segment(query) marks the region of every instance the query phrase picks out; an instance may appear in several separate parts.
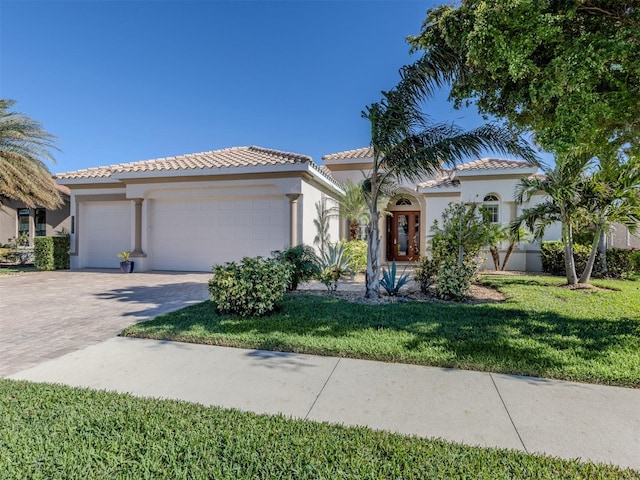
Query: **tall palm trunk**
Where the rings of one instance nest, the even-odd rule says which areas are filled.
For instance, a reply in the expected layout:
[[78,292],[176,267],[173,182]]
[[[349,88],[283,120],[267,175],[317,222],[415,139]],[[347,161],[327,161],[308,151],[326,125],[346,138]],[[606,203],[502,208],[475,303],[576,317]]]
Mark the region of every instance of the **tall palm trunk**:
[[585,284],[589,282],[592,272],[595,261],[596,256],[600,242],[601,234],[603,230],[601,226],[597,225],[596,228],[589,257],[586,265],[578,281],[581,284]]
[[569,222],[562,222],[562,239],[564,246],[564,257],[567,282],[570,285],[575,285],[577,282],[577,276],[576,272],[573,248],[573,241],[572,228]]
[[368,257],[366,273],[366,289],[365,298],[378,298],[380,285],[379,275],[380,265],[380,242],[378,224],[379,212],[372,210],[370,223],[367,228],[368,234]]

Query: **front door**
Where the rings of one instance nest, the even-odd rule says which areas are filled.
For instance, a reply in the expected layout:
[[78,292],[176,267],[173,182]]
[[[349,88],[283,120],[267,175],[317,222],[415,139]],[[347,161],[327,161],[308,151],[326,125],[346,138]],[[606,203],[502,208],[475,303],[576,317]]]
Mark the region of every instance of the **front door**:
[[420,216],[419,212],[392,212],[392,217],[387,218],[387,260],[406,261],[417,260],[420,250],[419,220]]

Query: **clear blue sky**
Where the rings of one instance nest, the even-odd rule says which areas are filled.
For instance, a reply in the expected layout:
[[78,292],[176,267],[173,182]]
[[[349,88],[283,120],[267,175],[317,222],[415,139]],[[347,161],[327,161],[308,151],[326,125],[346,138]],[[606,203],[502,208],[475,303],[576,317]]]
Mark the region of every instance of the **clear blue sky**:
[[[310,155],[319,163],[322,155],[369,145],[368,122],[360,117],[365,106],[379,100],[381,90],[392,88],[398,81],[398,68],[412,61],[405,37],[418,33],[427,9],[443,2],[435,0],[407,1],[344,0],[340,1],[103,1],[81,0],[58,1],[0,0],[0,96],[18,101],[16,109],[43,123],[47,130],[60,138],[56,164],[49,167],[55,172],[239,146],[254,145]],[[469,129],[483,122],[474,110],[454,111],[444,92],[426,105],[434,121],[455,121]]]

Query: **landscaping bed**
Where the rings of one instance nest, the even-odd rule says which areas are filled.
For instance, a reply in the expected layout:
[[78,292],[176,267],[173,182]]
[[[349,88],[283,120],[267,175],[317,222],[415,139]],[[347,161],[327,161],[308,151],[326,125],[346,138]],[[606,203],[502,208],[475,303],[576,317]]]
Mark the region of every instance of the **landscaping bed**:
[[121,335],[127,336],[269,350],[328,355],[513,374],[640,388],[640,310],[637,305],[640,281],[598,281],[595,289],[573,289],[560,288],[564,281],[558,277],[539,276],[490,275],[482,279],[484,285],[498,290],[506,300],[469,303],[407,300],[388,304],[370,305],[351,302],[329,294],[287,294],[279,311],[268,316],[243,318],[216,314],[213,303],[205,302],[127,328]]
[[638,472],[615,467],[528,454],[510,450],[470,447],[442,441],[410,437],[362,428],[346,427],[203,406],[178,401],[143,399],[127,395],[0,379],[0,478],[92,479],[145,478],[184,478],[197,479],[316,478],[369,479],[390,478],[419,479],[478,478],[483,479],[506,478],[552,479],[595,478],[627,479],[638,478]]

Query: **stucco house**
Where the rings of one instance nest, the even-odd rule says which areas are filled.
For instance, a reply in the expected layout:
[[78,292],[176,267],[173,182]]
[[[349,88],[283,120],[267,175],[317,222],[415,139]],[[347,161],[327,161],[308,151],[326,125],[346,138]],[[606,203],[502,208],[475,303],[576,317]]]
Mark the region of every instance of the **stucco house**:
[[[313,224],[316,212],[315,205],[323,195],[334,202],[342,192],[341,186],[325,167],[317,165],[307,156],[258,147],[249,146],[86,169],[55,175],[57,182],[68,187],[71,192],[71,268],[94,267],[115,268],[119,261],[117,254],[128,249],[137,271],[161,270],[210,271],[213,264],[240,259],[245,256],[270,256],[271,251],[300,243],[312,244],[316,231]],[[329,232],[334,239],[338,239],[338,219],[332,219]]]
[[[80,170],[56,175],[57,182],[70,189],[71,268],[115,268],[119,261],[117,253],[127,250],[132,251],[137,271],[160,270],[209,271],[213,264],[240,259],[245,256],[269,256],[272,251],[300,243],[312,244],[317,232],[313,222],[317,215],[316,204],[323,198],[336,205],[346,179],[361,180],[372,165],[374,151],[369,147],[325,155],[321,166],[305,155],[252,146],[226,149]],[[404,183],[385,208],[390,214],[380,219],[382,259],[404,262],[415,260],[426,253],[434,220],[439,219],[450,202],[469,201],[484,203],[491,212],[493,222],[508,225],[525,208],[543,200],[536,195],[528,205],[518,205],[513,198],[519,179],[537,174],[537,168],[522,161],[490,158],[484,158],[465,163],[449,170],[442,169],[418,183]],[[518,244],[508,265],[508,269],[540,271],[540,241]],[[640,242],[622,227],[614,230],[609,237],[609,245],[631,247]],[[348,236],[348,224],[334,216],[330,221],[330,236],[334,240]],[[560,226],[552,226],[546,231],[545,240],[560,239]],[[493,268],[487,255],[486,268]]]
[[70,231],[70,190],[62,185],[57,185],[64,204],[59,209],[48,209],[40,207],[30,208],[23,203],[9,198],[2,198],[0,209],[0,244],[7,244],[24,233],[28,237],[29,245],[33,245],[33,239],[38,236],[51,236]]
[[[395,197],[391,198],[385,209],[391,214],[381,219],[380,231],[383,232],[381,246],[384,258],[388,261],[408,261],[426,253],[434,220],[439,220],[449,203],[462,201],[483,203],[492,211],[492,222],[508,225],[526,205],[518,205],[514,199],[515,186],[520,179],[537,173],[537,168],[523,161],[488,158],[484,158],[459,165],[451,170],[441,169],[419,183],[403,183]],[[373,149],[367,147],[323,156],[323,161],[337,180],[343,182],[350,178],[357,183],[371,167],[373,160]],[[541,267],[538,242],[519,244],[508,265],[508,269],[539,271]],[[560,234],[559,228],[553,227],[546,232],[545,239],[558,239]],[[534,197],[529,205],[533,205],[542,199]],[[487,268],[494,268],[487,263]]]

